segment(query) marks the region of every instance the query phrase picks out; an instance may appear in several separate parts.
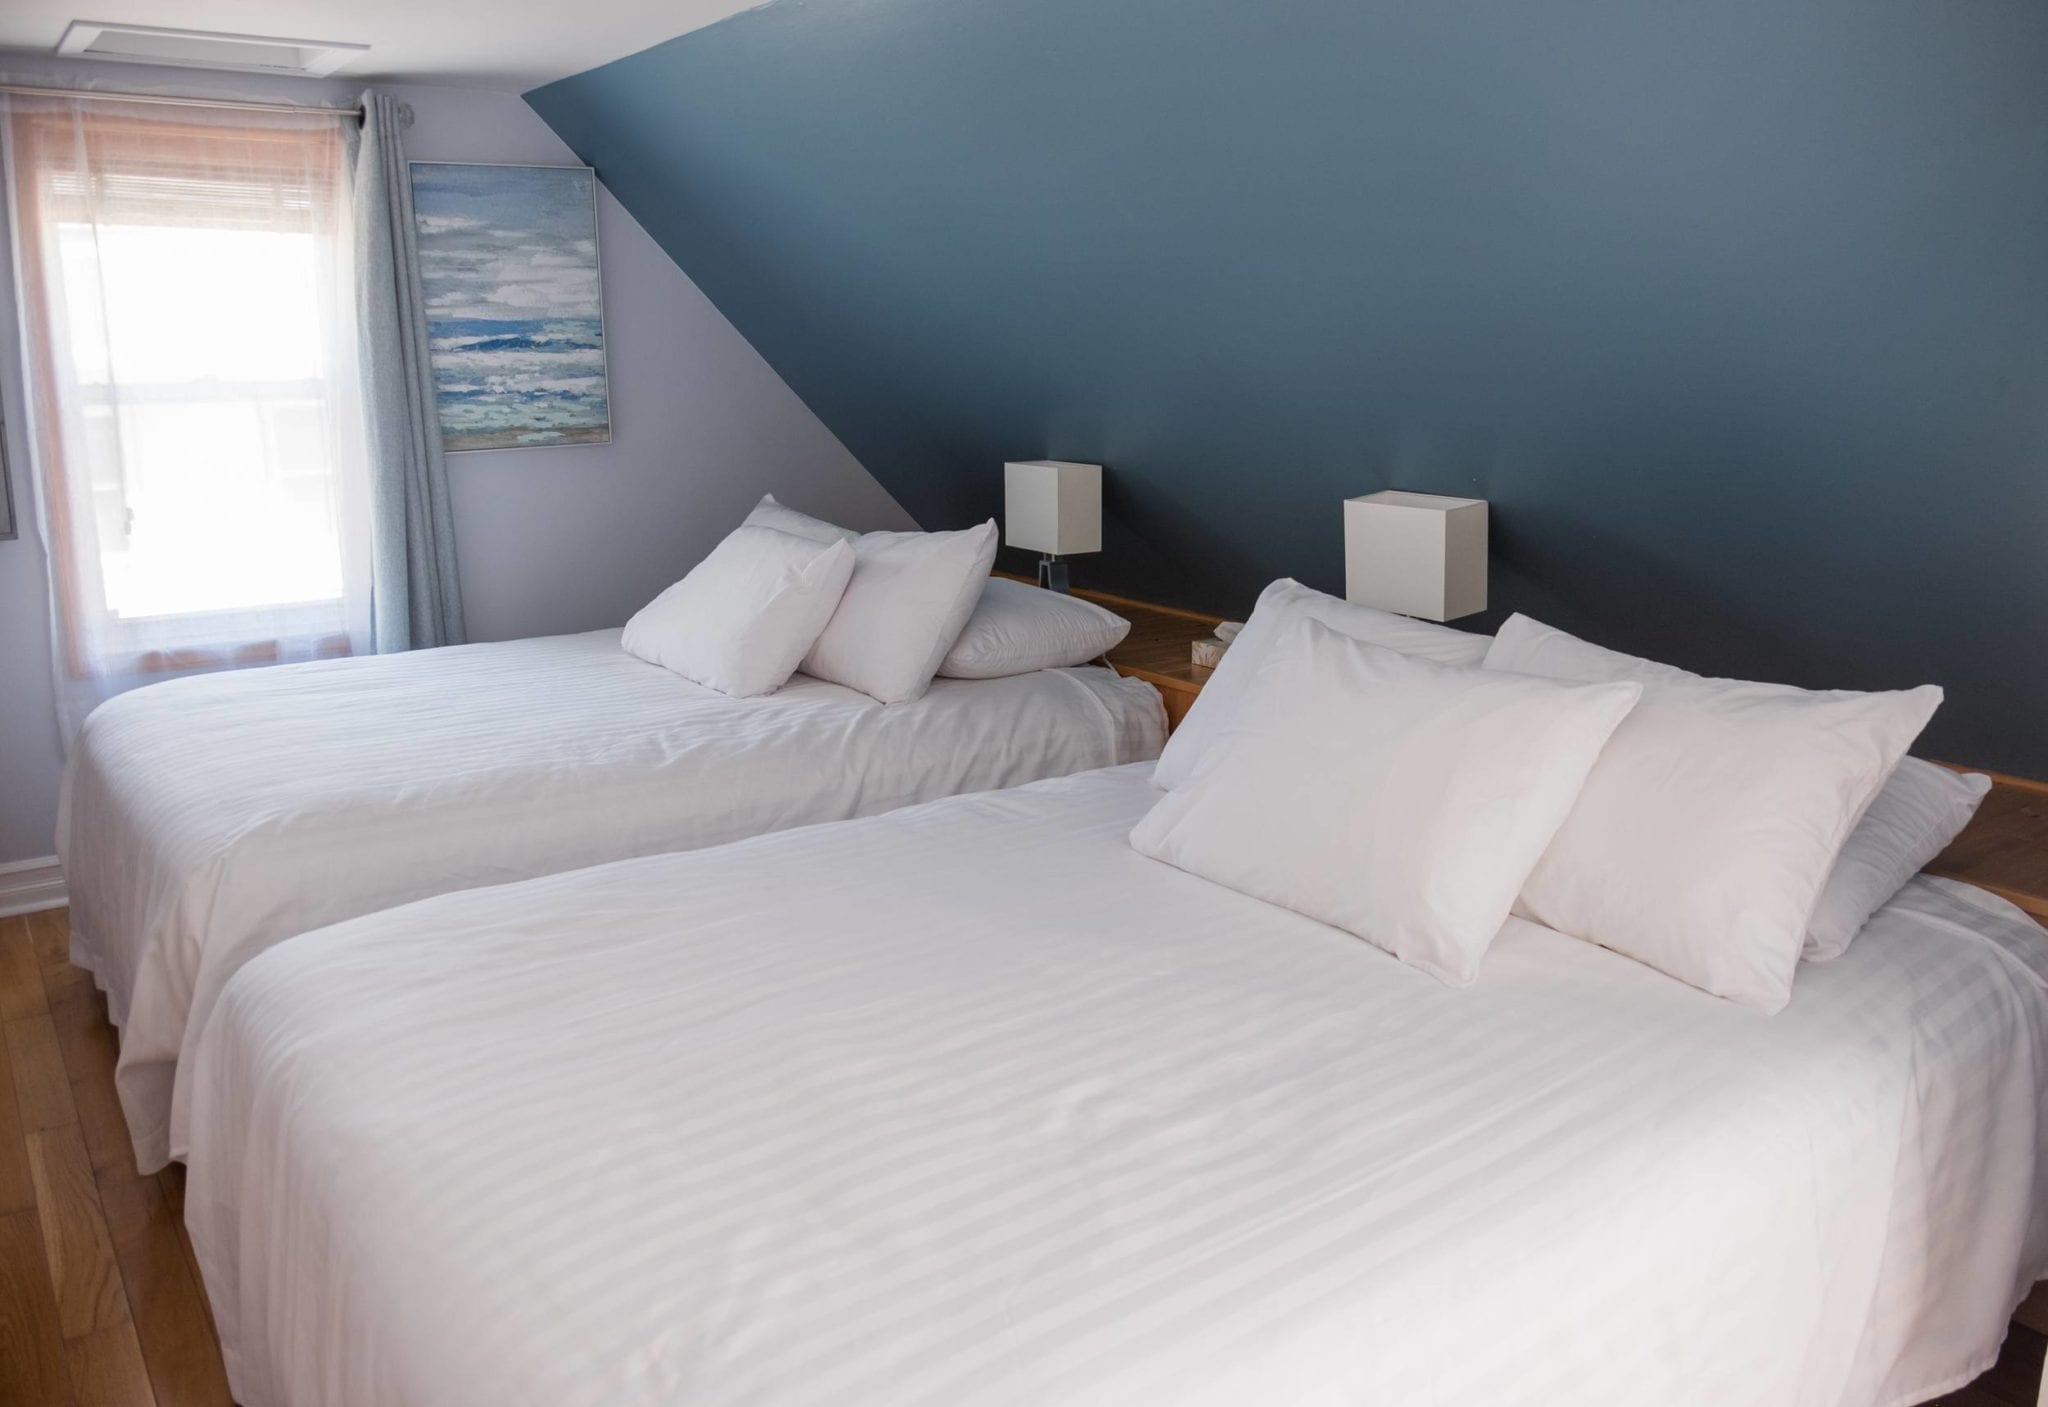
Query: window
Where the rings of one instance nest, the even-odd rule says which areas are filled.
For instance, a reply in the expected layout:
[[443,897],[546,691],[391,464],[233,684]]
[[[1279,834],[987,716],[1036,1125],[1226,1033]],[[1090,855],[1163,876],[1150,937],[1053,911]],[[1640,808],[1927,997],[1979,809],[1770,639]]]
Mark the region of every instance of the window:
[[49,544],[63,672],[80,684],[77,717],[103,694],[168,672],[351,653],[368,627],[364,448],[356,368],[345,133],[337,114],[255,114],[82,99],[14,99],[6,126],[31,395],[31,434]]

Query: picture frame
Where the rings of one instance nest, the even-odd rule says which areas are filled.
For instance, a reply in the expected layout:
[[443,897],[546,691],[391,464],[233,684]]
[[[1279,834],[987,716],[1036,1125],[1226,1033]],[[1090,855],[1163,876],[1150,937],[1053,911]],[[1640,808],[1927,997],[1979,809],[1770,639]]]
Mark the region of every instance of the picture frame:
[[418,161],[409,164],[437,410],[444,453],[604,444],[613,437],[594,170],[588,166]]

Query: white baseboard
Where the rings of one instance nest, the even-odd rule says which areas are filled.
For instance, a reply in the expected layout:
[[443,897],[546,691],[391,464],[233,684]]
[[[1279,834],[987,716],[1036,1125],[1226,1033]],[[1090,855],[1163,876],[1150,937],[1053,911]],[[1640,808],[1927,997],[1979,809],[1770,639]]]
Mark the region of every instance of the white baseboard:
[[23,861],[0,863],[0,917],[14,916],[66,906],[68,894],[58,858],[53,856]]

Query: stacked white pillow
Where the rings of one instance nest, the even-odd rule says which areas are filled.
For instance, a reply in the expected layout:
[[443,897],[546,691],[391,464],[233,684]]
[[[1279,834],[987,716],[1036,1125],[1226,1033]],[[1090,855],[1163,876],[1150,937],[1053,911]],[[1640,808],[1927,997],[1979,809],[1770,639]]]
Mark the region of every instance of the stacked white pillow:
[[737,697],[773,692],[799,667],[814,677],[846,685],[888,704],[915,700],[937,674],[976,680],[1086,663],[1120,642],[1130,623],[1090,602],[989,576],[999,536],[993,520],[963,532],[859,534],[787,507],[768,494],[704,562],[632,618],[622,641],[628,652]]
[[743,522],[745,526],[767,527],[819,542],[844,541],[850,543],[860,536],[857,532],[827,522],[783,505],[771,493],[764,496]]
[[777,690],[799,666],[816,678],[847,685],[888,704],[915,699],[923,693],[972,612],[993,561],[997,537],[994,521],[962,532],[856,534],[781,505],[769,494],[701,564],[634,617],[621,640],[627,651],[723,692],[747,697]]
[[683,578],[644,606],[628,622],[620,642],[628,653],[739,699],[773,692],[783,686],[837,609],[853,571],[854,550],[842,541],[818,542],[771,528],[743,526],[734,530]]
[[969,530],[936,533],[882,532],[863,534],[853,540],[854,569],[839,607],[800,666],[813,677],[846,685],[886,703],[906,702],[922,696],[966,623],[992,566],[999,535],[992,520]]
[[1131,623],[1093,602],[1003,578],[988,578],[970,618],[938,669],[940,676],[967,679],[996,678],[1043,669],[1087,664],[1116,646],[1129,632]]
[[1274,644],[1300,619],[1311,619],[1346,637],[1389,648],[1410,656],[1450,665],[1478,665],[1485,657],[1489,642],[1486,637],[1351,603],[1283,578],[1269,585],[1259,598],[1252,613],[1164,749],[1154,772],[1154,784],[1169,789],[1188,781],[1222,733],[1239,712],[1246,692]]
[[1578,684],[1434,662],[1352,639],[1303,614],[1270,639],[1193,774],[1155,806],[1130,835],[1140,853],[1351,932],[1450,984],[1469,983],[1528,875],[1572,807],[1605,742],[1642,693],[1638,683]]
[[999,536],[993,519],[971,530],[938,533],[884,532],[856,534],[788,508],[767,495],[749,517],[748,523],[767,523],[822,540],[835,537],[852,543],[856,565],[840,607],[800,666],[809,675],[859,690],[885,703],[907,702],[921,696],[966,624],[992,567]]
[[1358,607],[1284,580],[1269,589],[1159,762],[1154,780],[1169,792],[1130,837],[1143,853],[1361,935],[1450,982],[1466,981],[1508,910],[1639,960],[1704,991],[1771,1013],[1787,1004],[1799,960],[1838,956],[1872,915],[1961,832],[1991,784],[1904,756],[1942,699],[1938,687],[1859,694],[1709,678],[1603,649],[1516,615],[1491,640]]
[[1644,688],[1640,703],[1609,741],[1573,810],[1523,888],[1517,910],[1552,928],[1622,952],[1704,990],[1771,1013],[1783,1008],[1823,889],[1852,831],[1942,699],[1938,687],[1886,693],[1811,692],[1786,686],[1705,678],[1603,649],[1517,615],[1501,628],[1486,656],[1487,668],[1582,681],[1634,681]]
[[[865,542],[871,571],[856,570],[857,600],[844,621],[834,620],[807,671],[891,700],[921,694],[932,675],[911,686],[923,666],[922,646],[952,631],[936,671],[939,676],[966,679],[995,678],[1087,663],[1122,641],[1130,623],[1089,601],[990,576],[996,535],[993,522],[964,534],[857,534],[781,505],[769,494],[746,520],[824,541],[845,540],[856,545],[857,561]],[[953,537],[957,549],[922,562],[912,581],[899,576],[891,585],[895,592],[941,609],[914,609],[889,637],[893,662],[862,667],[851,662],[863,652],[859,632],[892,605],[881,592],[887,557],[907,555],[902,539],[931,539]],[[970,585],[975,593],[964,624],[954,625],[959,593]],[[964,576],[948,576],[964,563],[971,564]],[[875,598],[865,609],[859,601],[872,592]]]
[[1910,756],[1902,760],[1866,811],[1837,858],[1807,931],[1802,956],[1809,961],[1828,961],[1842,954],[1876,911],[1895,896],[1908,881],[1934,860],[1967,827],[1993,782],[1982,774],[1960,774]]

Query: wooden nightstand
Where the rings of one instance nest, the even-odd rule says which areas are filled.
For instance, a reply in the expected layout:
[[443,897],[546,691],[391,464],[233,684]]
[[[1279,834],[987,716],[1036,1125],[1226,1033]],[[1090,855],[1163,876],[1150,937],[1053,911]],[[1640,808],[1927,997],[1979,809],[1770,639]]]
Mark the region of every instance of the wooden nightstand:
[[1214,670],[1191,662],[1192,642],[1212,636],[1221,617],[1150,604],[1106,593],[1078,590],[1071,594],[1099,603],[1131,621],[1133,627],[1124,641],[1107,655],[1108,663],[1121,674],[1149,682],[1159,690],[1164,701],[1169,731],[1177,727]]
[[[1075,588],[1071,594],[1106,607],[1131,622],[1132,629],[1122,643],[1108,653],[1105,659],[1118,673],[1152,683],[1162,694],[1169,731],[1177,727],[1214,670],[1192,664],[1191,648],[1195,640],[1211,637],[1223,617],[1149,603],[1109,593]],[[1026,583],[1030,578],[1000,570],[992,575]]]
[[2048,926],[2048,783],[1991,773],[1995,785],[1962,835],[1928,867],[1928,873],[1969,882],[2008,899]]

